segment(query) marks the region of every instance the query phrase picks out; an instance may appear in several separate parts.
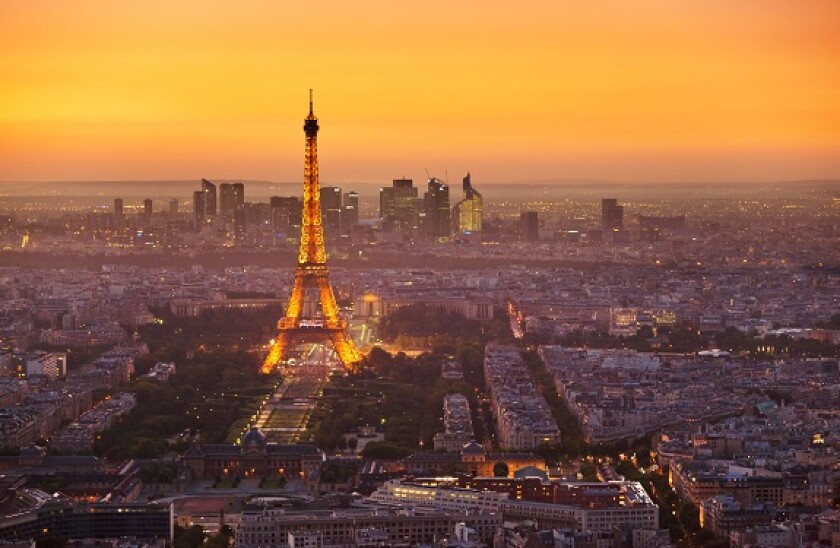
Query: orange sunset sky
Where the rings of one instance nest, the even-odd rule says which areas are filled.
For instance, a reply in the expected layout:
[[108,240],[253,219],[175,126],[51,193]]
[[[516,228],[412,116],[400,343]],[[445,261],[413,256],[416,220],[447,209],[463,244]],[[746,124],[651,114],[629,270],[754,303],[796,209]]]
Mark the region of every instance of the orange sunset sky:
[[468,1],[323,0],[300,2],[270,0],[0,0],[0,180],[100,180],[230,178],[296,181],[302,177],[304,119],[309,87],[315,88],[315,104],[322,128],[319,141],[322,177],[325,182],[385,182],[401,175],[422,179],[425,169],[454,178],[469,169],[479,183],[591,179],[623,181],[753,181],[840,177],[840,0],[564,0]]

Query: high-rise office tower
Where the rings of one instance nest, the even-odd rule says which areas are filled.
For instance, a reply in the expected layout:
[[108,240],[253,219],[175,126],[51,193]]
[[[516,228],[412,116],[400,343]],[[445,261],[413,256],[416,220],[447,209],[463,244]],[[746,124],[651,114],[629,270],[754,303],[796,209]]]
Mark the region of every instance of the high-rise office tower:
[[204,213],[205,217],[215,217],[217,214],[217,192],[216,185],[205,179],[201,179],[201,189],[204,194]]
[[523,211],[520,216],[520,223],[523,240],[532,242],[539,240],[539,221],[538,212],[534,211]]
[[620,232],[623,228],[623,206],[619,206],[616,199],[602,199],[601,216],[601,222],[603,233],[614,232]]
[[394,179],[391,187],[384,187],[380,189],[380,217],[383,221],[383,226],[386,230],[399,232],[408,231],[418,228],[419,224],[419,209],[418,188],[414,187],[412,179]]
[[153,209],[153,200],[148,198],[144,200],[144,215],[147,221],[151,218]]
[[359,219],[359,195],[354,190],[345,194],[342,215],[342,231],[345,233],[349,233],[358,225]]
[[293,232],[300,226],[302,215],[302,201],[296,196],[283,197],[277,196],[270,197],[270,216],[273,228],[275,232],[285,234],[289,232]]
[[472,187],[470,173],[467,173],[463,180],[463,197],[461,201],[457,203],[453,209],[453,221],[454,227],[457,232],[462,234],[479,232],[482,230],[483,212],[483,202],[482,195]]
[[225,217],[231,217],[234,211],[244,206],[244,183],[222,183],[219,188],[219,204],[220,214]]
[[234,209],[233,214],[234,240],[237,245],[241,245],[245,242],[248,222],[247,223],[248,212],[245,208]]
[[206,215],[206,198],[205,191],[201,190],[193,192],[193,221],[195,229],[198,230],[205,224],[207,216]]
[[179,203],[178,199],[172,199],[169,203],[169,213],[173,215],[178,213],[179,211]]
[[258,202],[247,202],[241,207],[234,211],[244,210],[245,212],[248,225],[261,227],[267,225],[271,219],[270,203]]
[[451,235],[451,222],[449,192],[449,188],[442,180],[435,178],[431,178],[428,182],[428,189],[424,196],[424,210],[425,214],[424,223],[424,230],[426,237],[430,239],[447,238]]
[[122,198],[114,198],[114,216],[118,219],[122,218],[124,214],[124,203]]
[[327,231],[326,234],[329,237],[336,237],[340,235],[342,221],[341,217],[342,209],[342,190],[338,187],[321,187],[321,204],[323,215],[324,226]]

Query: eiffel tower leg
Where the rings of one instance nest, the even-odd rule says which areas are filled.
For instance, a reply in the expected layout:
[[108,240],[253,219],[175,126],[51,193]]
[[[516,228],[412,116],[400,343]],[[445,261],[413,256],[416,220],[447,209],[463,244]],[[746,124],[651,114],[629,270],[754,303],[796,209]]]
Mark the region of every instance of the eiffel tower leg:
[[285,317],[289,325],[293,325],[300,317],[304,298],[305,282],[305,275],[298,270],[296,270],[291,294]]
[[337,303],[326,273],[317,276],[317,280],[321,310],[325,321],[325,324],[332,327],[338,325],[339,319]]
[[344,330],[336,330],[331,333],[331,338],[337,355],[347,371],[353,373],[358,371],[358,365],[361,360],[361,356],[352,340]]
[[291,341],[289,335],[281,330],[277,336],[261,368],[261,372],[264,374],[269,374],[273,372],[280,363],[286,350],[290,345]]

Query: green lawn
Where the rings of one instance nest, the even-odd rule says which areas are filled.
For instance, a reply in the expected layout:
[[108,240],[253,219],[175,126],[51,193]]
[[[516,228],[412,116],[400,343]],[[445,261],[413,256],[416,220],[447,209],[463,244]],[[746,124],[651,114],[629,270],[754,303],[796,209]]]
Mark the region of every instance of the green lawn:
[[267,428],[292,428],[299,427],[307,412],[305,409],[273,409],[264,426]]

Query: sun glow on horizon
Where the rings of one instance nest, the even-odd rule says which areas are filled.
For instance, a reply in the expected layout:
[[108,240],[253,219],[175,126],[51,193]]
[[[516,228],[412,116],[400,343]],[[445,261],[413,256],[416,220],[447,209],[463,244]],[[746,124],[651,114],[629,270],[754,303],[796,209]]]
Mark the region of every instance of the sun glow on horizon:
[[48,0],[41,2],[7,2],[0,6],[0,64],[0,180],[197,178],[205,174],[251,179],[299,180],[302,168],[302,125],[309,87],[316,90],[316,114],[322,119],[320,145],[324,181],[386,181],[406,173],[471,171],[483,182],[600,178],[624,181],[769,180],[840,177],[840,3],[833,0],[709,0],[705,2],[599,0],[562,3],[551,1],[407,4],[377,0],[358,2],[281,3],[259,0],[240,3],[201,0],[131,2]]

